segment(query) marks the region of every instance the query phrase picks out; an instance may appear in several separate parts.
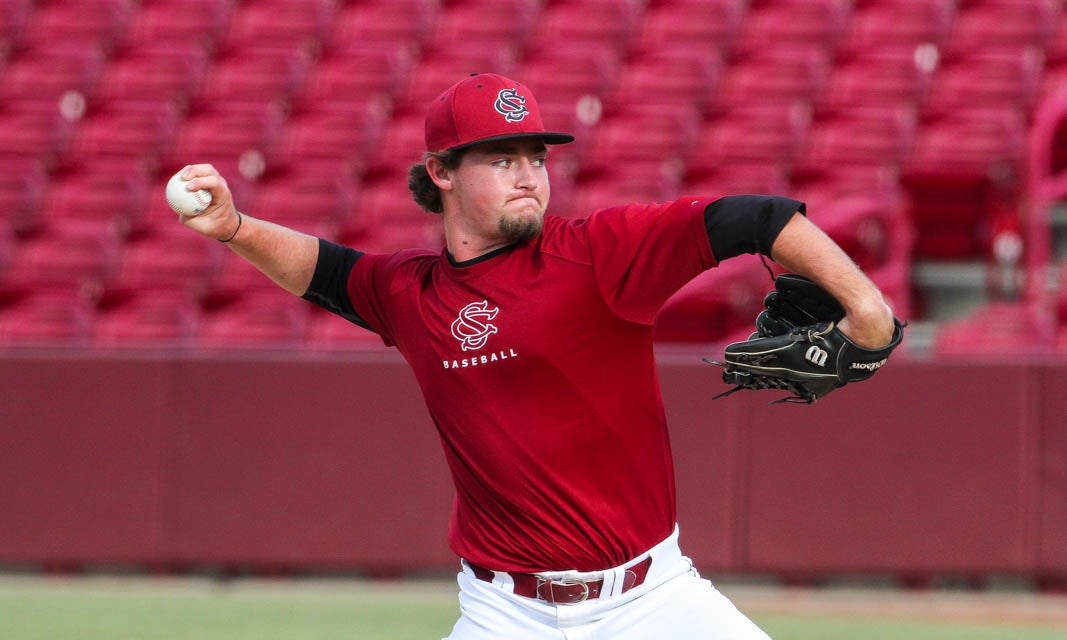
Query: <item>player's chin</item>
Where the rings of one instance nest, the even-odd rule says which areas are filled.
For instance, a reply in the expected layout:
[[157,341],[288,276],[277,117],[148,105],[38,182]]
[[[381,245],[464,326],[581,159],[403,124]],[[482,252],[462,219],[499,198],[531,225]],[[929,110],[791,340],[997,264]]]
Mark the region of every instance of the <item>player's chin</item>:
[[529,211],[518,214],[505,216],[500,219],[499,228],[501,235],[511,241],[518,242],[533,239],[541,233],[543,226],[543,212],[537,211]]

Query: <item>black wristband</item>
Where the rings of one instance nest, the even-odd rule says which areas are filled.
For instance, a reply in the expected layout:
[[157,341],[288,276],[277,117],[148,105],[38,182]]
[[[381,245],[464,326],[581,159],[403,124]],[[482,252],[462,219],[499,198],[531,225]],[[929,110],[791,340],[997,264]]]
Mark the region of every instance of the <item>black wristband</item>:
[[237,227],[233,233],[229,238],[225,239],[219,239],[219,242],[228,243],[233,240],[236,235],[241,227],[243,219],[239,211],[235,211],[238,218],[238,223]]

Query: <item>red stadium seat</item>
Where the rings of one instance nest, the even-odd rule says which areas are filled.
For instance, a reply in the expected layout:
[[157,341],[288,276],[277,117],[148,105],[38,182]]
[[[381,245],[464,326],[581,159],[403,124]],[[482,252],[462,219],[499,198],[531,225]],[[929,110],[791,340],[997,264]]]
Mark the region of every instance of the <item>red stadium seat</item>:
[[675,47],[668,47],[654,50],[645,50],[642,54],[630,57],[617,74],[617,79],[607,97],[607,102],[617,104],[644,104],[693,105],[701,109],[708,105],[716,89],[723,63],[717,52],[693,51]]
[[268,103],[272,101],[289,102],[304,80],[311,63],[310,55],[302,49],[251,48],[230,51],[228,55],[216,58],[209,67],[200,90],[195,97],[195,102],[208,107],[217,103],[230,104],[238,102]]
[[317,49],[330,32],[337,3],[332,0],[255,0],[237,4],[227,27],[226,32],[219,41],[222,50],[241,50],[251,48],[264,48],[281,49],[289,51],[303,49],[308,50]]
[[556,210],[559,215],[584,218],[598,209],[635,203],[665,202],[679,197],[680,167],[669,162],[651,161],[629,161],[625,163],[611,162],[601,165],[584,165],[576,176],[569,210]]
[[142,225],[147,209],[148,187],[151,174],[147,165],[138,159],[106,162],[98,158],[80,165],[76,165],[52,174],[45,194],[42,218],[43,225],[49,229],[70,228],[109,228],[123,236]]
[[168,219],[166,226],[161,226],[154,231],[128,240],[123,245],[114,272],[104,283],[105,293],[120,297],[132,295],[140,291],[160,291],[181,292],[197,296],[205,292],[211,279],[215,276],[225,254],[222,246],[182,227],[172,219]]
[[641,22],[637,43],[638,48],[644,50],[677,47],[710,54],[729,51],[742,28],[747,11],[748,0],[660,0],[650,2]]
[[488,47],[475,50],[424,50],[422,58],[416,63],[408,77],[407,86],[397,98],[397,108],[403,108],[424,111],[428,104],[453,84],[473,73],[498,73],[508,76],[512,74],[514,65],[513,52],[507,47]]
[[505,45],[520,48],[531,38],[542,9],[542,0],[459,0],[446,3],[443,7],[430,40],[434,48],[487,46],[494,47]]
[[106,281],[115,270],[121,244],[118,237],[105,229],[93,228],[83,228],[78,230],[60,229],[27,238],[18,242],[9,267],[0,277],[0,288],[6,291],[71,291],[90,296],[98,295]]
[[839,61],[833,68],[824,92],[816,98],[816,109],[826,111],[844,108],[894,106],[906,107],[921,104],[927,97],[933,72],[938,62],[937,48],[928,44],[874,47]]
[[585,96],[604,97],[615,80],[620,66],[620,58],[614,47],[602,44],[592,45],[569,45],[565,42],[555,43],[540,43],[535,41],[525,52],[515,71],[515,78],[530,88],[535,93],[539,106],[562,105],[571,110]]
[[388,108],[385,99],[352,100],[336,111],[328,105],[294,113],[284,124],[273,158],[284,165],[300,164],[308,161],[347,165],[355,171],[380,143],[383,129],[388,118]]
[[32,14],[34,6],[34,0],[4,0],[0,5],[0,38],[0,42],[14,42],[23,31]]
[[1013,356],[1027,355],[1035,356],[1048,354],[1050,349],[1055,347],[1055,336],[1051,334],[1038,310],[1026,303],[992,302],[981,307],[967,317],[942,323],[936,329],[933,351],[936,355],[955,359],[987,356],[991,354],[1009,354]]
[[354,173],[345,170],[325,171],[322,166],[312,164],[307,167],[296,167],[265,175],[258,182],[253,196],[243,206],[243,210],[255,217],[270,220],[298,230],[317,235],[332,235],[339,224],[353,208],[358,200],[358,183]]
[[924,104],[927,113],[947,113],[964,108],[1015,108],[1027,112],[1033,107],[1039,89],[1043,67],[1043,59],[1040,50],[1035,47],[977,49],[945,61],[933,75],[929,94]]
[[48,0],[37,5],[19,40],[25,45],[36,45],[59,42],[72,45],[113,47],[121,41],[131,19],[137,9],[137,3],[132,0]]
[[956,0],[884,0],[877,2],[866,2],[858,5],[855,9],[838,53],[845,56],[885,47],[912,48],[922,44],[929,44],[940,48],[948,39],[956,13]]
[[203,292],[203,298],[209,300],[231,300],[246,294],[273,293],[278,287],[274,282],[249,262],[235,253],[227,251],[222,254],[218,265],[211,275]]
[[367,159],[369,167],[374,169],[393,168],[403,171],[405,175],[410,164],[420,161],[426,149],[425,138],[425,116],[421,110],[402,110],[394,113],[384,125],[379,147],[371,152]]
[[978,2],[963,5],[957,13],[950,36],[945,47],[948,57],[978,49],[997,47],[1019,48],[1032,47],[1043,49],[1051,41],[1063,10],[1063,3],[1059,0],[983,0]]
[[981,256],[988,248],[991,221],[1015,207],[1020,175],[1026,128],[1024,115],[1014,109],[996,110],[960,110],[920,126],[913,152],[905,164],[901,178],[911,203],[911,215],[919,232],[916,247],[917,255],[947,259]]
[[724,70],[713,100],[715,107],[725,109],[751,105],[757,95],[761,104],[781,104],[799,100],[812,102],[821,94],[829,79],[831,72],[830,57],[819,48],[802,47],[796,48],[782,45],[761,51],[735,61]]
[[370,172],[364,176],[357,205],[342,222],[337,236],[341,242],[367,252],[388,252],[414,247],[441,250],[443,242],[439,215],[425,212],[415,203],[407,186],[407,165],[383,167]]
[[0,273],[7,269],[13,257],[14,249],[18,240],[14,230],[6,220],[0,219]]
[[127,47],[141,48],[147,45],[156,46],[182,46],[191,45],[206,50],[212,49],[225,32],[236,6],[236,0],[143,0],[130,22],[127,36],[124,43]]
[[794,190],[795,197],[806,202],[808,217],[837,242],[862,269],[872,272],[894,260],[910,260],[911,233],[907,221],[904,193],[895,185],[854,191],[845,186],[841,188],[831,182],[820,185],[814,185]]
[[308,303],[278,288],[276,291],[267,291],[244,295],[215,306],[202,307],[196,338],[197,346],[214,350],[256,348],[290,348],[302,345],[309,313]]
[[51,168],[66,151],[73,129],[71,121],[58,109],[39,110],[40,105],[9,104],[0,106],[0,150],[6,155],[24,155],[37,158]]
[[702,122],[691,152],[685,160],[689,168],[695,170],[741,161],[773,162],[791,168],[810,122],[810,109],[804,101],[790,104],[761,107],[753,106],[737,108],[707,117]]
[[18,235],[26,235],[41,228],[40,211],[48,181],[48,171],[44,161],[32,155],[9,156],[0,154],[0,218],[4,219],[8,227]]
[[1067,14],[1058,21],[1058,26],[1054,28],[1050,39],[1045,48],[1046,63],[1051,67],[1059,67],[1067,64]]
[[816,119],[808,129],[804,142],[799,152],[795,169],[799,172],[823,170],[827,168],[845,168],[858,165],[899,167],[907,158],[915,139],[917,127],[916,109],[907,107],[878,107],[873,106],[836,111]]
[[194,346],[199,322],[199,306],[195,297],[188,292],[176,291],[144,290],[113,300],[107,300],[97,306],[92,335],[93,347],[104,349],[157,348],[177,348]]
[[533,42],[566,42],[572,45],[601,44],[610,46],[623,53],[639,33],[643,3],[633,0],[558,0],[546,4],[534,33]]
[[75,46],[68,44],[43,43],[37,47],[17,52],[3,67],[3,81],[0,85],[0,102],[40,102],[43,108],[54,108],[65,94],[79,94],[87,98],[92,95],[104,67],[104,52],[96,46]]
[[305,343],[311,350],[328,352],[350,350],[382,350],[386,349],[378,334],[350,322],[332,313],[313,307],[305,338]]
[[761,161],[743,161],[734,160],[716,165],[704,164],[689,166],[684,174],[680,193],[696,195],[715,196],[750,194],[788,195],[791,191],[789,177],[785,166],[781,163],[773,160]]
[[110,60],[99,82],[96,100],[101,103],[108,104],[116,102],[157,102],[170,101],[183,108],[199,89],[207,72],[210,59],[209,51],[197,43],[174,41],[163,41],[162,43],[148,42],[136,47],[131,47]]
[[[280,134],[285,114],[271,106],[256,105],[254,110],[240,104],[234,111],[226,110],[235,103],[226,103],[223,109],[205,110],[192,113],[182,122],[177,133],[176,142],[169,154],[165,154],[163,165],[177,169],[189,163],[209,162],[232,170],[241,158],[264,157],[270,153]],[[225,173],[228,180],[233,170]]]
[[587,162],[642,161],[665,161],[673,159],[680,162],[690,149],[695,140],[700,120],[700,114],[696,107],[688,103],[671,104],[626,104],[606,113],[602,119],[587,132],[579,160],[582,164]]
[[341,48],[355,44],[384,44],[394,46],[421,46],[431,36],[440,12],[440,0],[370,0],[363,2],[344,3],[335,16],[333,29],[328,41],[330,47]]
[[297,108],[313,109],[326,103],[339,108],[349,102],[360,104],[379,98],[394,99],[407,89],[409,75],[415,63],[413,50],[408,47],[382,44],[362,46],[349,46],[332,50],[317,61],[310,70],[303,86],[296,97]]
[[93,160],[107,160],[113,158],[140,159],[153,163],[173,144],[179,124],[180,110],[171,102],[126,102],[116,101],[90,113],[77,123],[67,154],[67,163],[84,164]]
[[74,292],[41,292],[0,308],[0,348],[29,347],[66,347],[89,346],[95,314],[91,303],[84,297]]
[[755,3],[744,18],[741,33],[735,47],[739,52],[753,53],[763,51],[770,47],[785,45],[795,45],[833,51],[845,32],[851,16],[852,6],[850,0],[779,0],[775,2]]

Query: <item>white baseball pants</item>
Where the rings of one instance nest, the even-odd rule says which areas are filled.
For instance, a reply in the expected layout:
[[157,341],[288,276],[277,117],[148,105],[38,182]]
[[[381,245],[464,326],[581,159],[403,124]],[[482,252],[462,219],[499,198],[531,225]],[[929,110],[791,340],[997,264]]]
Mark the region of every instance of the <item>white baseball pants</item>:
[[[609,595],[572,605],[557,605],[512,593],[510,578],[505,574],[497,574],[492,583],[478,579],[466,564],[458,575],[461,616],[447,640],[645,640],[771,640],[768,636],[746,617],[706,579],[701,578],[689,559],[680,553],[677,530],[647,553],[653,557],[645,582],[623,594],[604,586]],[[625,574],[622,567],[590,574],[567,572],[541,574],[548,579],[572,578],[605,580],[605,585],[615,582],[614,577]]]

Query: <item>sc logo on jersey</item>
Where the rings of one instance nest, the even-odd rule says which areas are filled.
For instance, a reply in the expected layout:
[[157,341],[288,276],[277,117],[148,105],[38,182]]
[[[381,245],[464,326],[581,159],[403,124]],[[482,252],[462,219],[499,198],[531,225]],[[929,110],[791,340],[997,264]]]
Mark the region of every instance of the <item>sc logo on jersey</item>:
[[530,113],[525,104],[526,100],[525,96],[519,95],[516,88],[503,89],[499,92],[494,105],[495,110],[506,118],[507,122],[520,122]]
[[459,313],[458,317],[451,325],[452,336],[461,342],[462,351],[474,351],[484,347],[489,337],[498,331],[495,325],[489,323],[499,314],[499,308],[490,308],[487,299],[479,302],[473,302],[465,306]]

